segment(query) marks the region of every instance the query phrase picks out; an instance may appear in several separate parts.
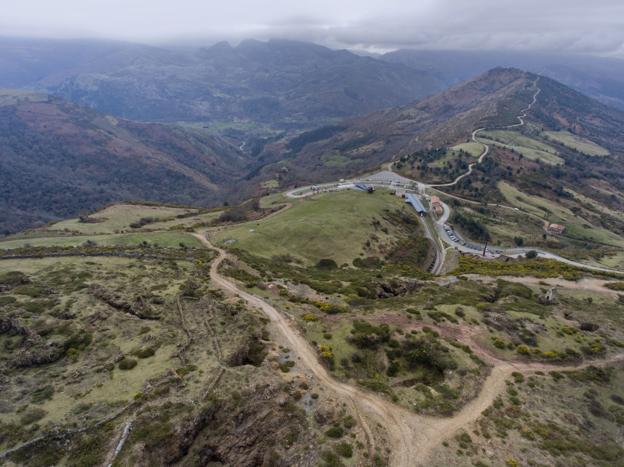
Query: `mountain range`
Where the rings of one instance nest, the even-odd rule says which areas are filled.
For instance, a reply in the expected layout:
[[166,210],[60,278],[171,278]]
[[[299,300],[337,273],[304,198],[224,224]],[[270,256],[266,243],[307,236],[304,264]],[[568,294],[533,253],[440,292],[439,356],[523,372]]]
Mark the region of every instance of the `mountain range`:
[[399,50],[376,56],[363,56],[344,50],[333,50],[316,44],[287,40],[246,40],[234,46],[226,42],[205,46],[153,46],[123,42],[88,40],[60,40],[1,38],[0,43],[0,87],[33,89],[54,94],[118,117],[147,121],[174,122],[201,122],[219,130],[225,129],[264,134],[271,129],[309,129],[347,117],[360,115],[390,107],[404,105],[475,77],[497,66],[514,67],[552,78],[608,105],[624,108],[624,60],[575,54],[497,51]]
[[511,51],[494,50],[470,51],[402,49],[379,56],[380,59],[394,63],[404,64],[417,69],[426,70],[449,87],[475,77],[495,67],[512,67],[528,71],[551,78],[600,101],[605,104],[624,109],[624,60],[583,54]]
[[261,41],[246,40],[234,47],[225,41],[208,47],[168,49],[116,42],[78,41],[46,41],[6,39],[0,42],[0,87],[30,87],[49,92],[108,114],[130,119],[167,122],[184,121],[212,123],[244,121],[283,128],[315,126],[327,120],[357,115],[408,102],[444,89],[443,83],[428,73],[403,65],[357,55],[344,50],[333,50],[313,44],[282,40]]

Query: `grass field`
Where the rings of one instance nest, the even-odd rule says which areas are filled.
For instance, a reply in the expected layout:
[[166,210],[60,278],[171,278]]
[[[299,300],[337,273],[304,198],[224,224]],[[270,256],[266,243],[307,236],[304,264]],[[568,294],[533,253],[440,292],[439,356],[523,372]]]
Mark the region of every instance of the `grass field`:
[[603,204],[579,193],[570,189],[566,189],[565,191],[572,195],[575,199],[588,206],[593,211],[605,214],[624,221],[624,212],[611,209]]
[[311,265],[323,258],[333,258],[338,264],[349,263],[360,254],[365,243],[373,233],[379,238],[381,244],[389,244],[393,238],[391,226],[387,226],[388,233],[376,230],[372,224],[373,218],[382,221],[383,210],[407,208],[402,200],[384,191],[378,191],[371,195],[356,191],[347,191],[339,193],[325,194],[294,202],[293,207],[264,221],[254,222],[236,226],[212,234],[219,243],[246,250],[255,255],[267,258],[277,255],[289,255],[297,257]]
[[12,249],[30,246],[35,247],[68,246],[79,246],[83,244],[87,241],[92,241],[101,246],[134,246],[146,242],[163,247],[179,247],[181,243],[190,247],[197,247],[201,246],[198,240],[194,237],[184,232],[143,232],[145,233],[125,234],[93,235],[77,236],[66,236],[23,239],[0,242],[0,249]]
[[593,156],[606,156],[611,155],[609,151],[601,146],[586,139],[566,131],[550,131],[542,133],[547,139],[553,140],[569,148],[586,155]]
[[[483,153],[484,147],[482,144],[473,142],[468,142],[466,143],[458,144],[448,149],[445,155],[439,159],[429,164],[430,167],[444,167],[448,161],[449,162],[459,159],[460,153],[459,151],[463,151],[475,158],[479,157]],[[473,162],[468,158],[463,159],[468,163]]]
[[331,153],[326,153],[320,158],[327,167],[345,167],[353,161],[351,159],[343,155],[338,151],[334,151]]
[[531,160],[538,160],[551,165],[559,165],[564,163],[563,159],[558,156],[558,152],[552,147],[535,139],[526,136],[518,132],[502,130],[496,130],[494,131],[487,131],[480,133],[480,139],[485,143],[514,150]]
[[461,143],[450,148],[457,151],[462,150],[468,153],[474,157],[478,157],[483,153],[484,147],[482,144],[471,141],[472,142]]
[[189,213],[195,211],[191,209],[169,207],[126,204],[116,204],[101,210],[89,216],[89,217],[102,220],[101,222],[91,223],[83,223],[78,219],[71,219],[59,222],[52,225],[47,229],[52,230],[66,230],[79,232],[83,234],[105,234],[114,233],[129,229],[131,224],[145,217],[155,217],[163,219],[169,219],[181,214]]

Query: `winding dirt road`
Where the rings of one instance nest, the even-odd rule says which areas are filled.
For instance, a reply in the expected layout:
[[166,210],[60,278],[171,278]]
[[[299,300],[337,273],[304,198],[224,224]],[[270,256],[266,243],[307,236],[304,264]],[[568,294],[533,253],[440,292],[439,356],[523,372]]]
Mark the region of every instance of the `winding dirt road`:
[[[468,403],[455,415],[445,418],[418,415],[374,394],[335,380],[318,360],[316,352],[288,319],[273,306],[262,299],[239,288],[236,284],[219,273],[219,267],[226,257],[225,251],[212,245],[203,235],[197,233],[193,235],[207,247],[217,252],[219,256],[211,263],[210,276],[212,282],[227,293],[240,297],[253,307],[259,308],[270,320],[275,329],[287,342],[292,351],[297,355],[302,366],[317,379],[320,384],[350,405],[357,416],[367,439],[375,440],[370,423],[378,423],[385,429],[391,449],[390,465],[400,467],[410,467],[427,464],[431,452],[443,442],[453,436],[458,430],[469,427],[493,402],[504,390],[506,381],[514,371],[525,372],[556,370],[563,371],[581,368],[590,365],[604,365],[624,360],[624,354],[599,362],[591,362],[578,366],[563,366],[541,364],[504,362],[479,350],[479,355],[492,365],[492,370],[484,382],[480,394]],[[459,340],[471,340],[470,332],[466,332]],[[372,443],[368,450],[375,451]]]

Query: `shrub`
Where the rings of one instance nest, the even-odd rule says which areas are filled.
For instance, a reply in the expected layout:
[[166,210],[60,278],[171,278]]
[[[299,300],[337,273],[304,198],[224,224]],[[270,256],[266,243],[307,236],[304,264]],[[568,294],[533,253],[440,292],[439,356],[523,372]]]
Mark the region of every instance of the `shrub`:
[[623,405],[624,407],[624,398],[616,394],[613,394],[610,396],[611,400],[620,405]]
[[330,427],[325,433],[328,437],[337,439],[342,437],[344,435],[344,431],[343,428],[337,425],[333,425],[335,426]]
[[3,296],[5,297],[0,297],[0,306],[4,306],[16,303],[17,301],[14,297],[8,296]]
[[151,357],[155,354],[155,350],[154,349],[150,347],[146,347],[138,350],[133,353],[135,356],[142,359]]
[[17,271],[12,271],[0,274],[0,285],[11,287],[15,287],[16,286],[30,283],[30,279],[24,273]]
[[16,294],[28,296],[32,298],[38,298],[43,296],[50,295],[50,291],[40,286],[30,284],[28,285],[23,285],[16,288],[12,292]]
[[624,281],[620,281],[618,282],[612,282],[605,284],[605,287],[617,291],[624,291]]
[[326,259],[320,259],[316,265],[317,268],[325,270],[330,270],[337,269],[338,267],[336,262],[332,259],[324,258]]
[[490,339],[492,339],[493,345],[497,348],[501,349],[505,349],[507,346],[506,341],[503,339],[497,336],[494,336]]
[[386,324],[382,324],[377,326],[362,320],[354,320],[351,335],[347,338],[351,343],[360,348],[366,348],[371,349],[375,348],[382,343],[388,342],[391,332],[389,326]]
[[290,368],[292,368],[295,364],[295,362],[291,360],[289,360],[280,364],[279,367],[282,372],[286,373],[290,372]]
[[[350,416],[345,417],[343,421],[344,428],[351,429],[356,426],[356,422],[354,418],[353,417],[349,415]],[[624,405],[624,402],[621,404]],[[616,400],[614,399],[613,399],[614,401]]]
[[178,376],[183,377],[197,370],[197,366],[192,364],[190,364],[183,367],[176,369],[175,371]]
[[580,324],[580,328],[582,331],[586,331],[593,332],[599,329],[599,325],[598,325],[594,323],[586,322],[584,322]]
[[487,229],[482,223],[475,219],[467,217],[456,211],[454,211],[452,218],[452,222],[456,224],[472,238],[479,240],[485,241],[489,241],[491,239],[491,235]]
[[332,347],[322,343],[319,347],[319,353],[322,361],[326,363],[330,369],[333,369],[335,364],[335,358]]
[[137,361],[134,359],[130,359],[132,358],[124,357],[118,364],[119,369],[124,370],[128,370],[132,369],[137,366]]
[[31,424],[44,418],[47,413],[46,411],[40,408],[29,408],[20,419],[20,422],[25,425]]
[[345,466],[340,460],[336,453],[329,451],[324,451],[321,455],[323,462],[321,465],[324,467],[340,467]]
[[31,397],[31,401],[36,404],[40,404],[47,400],[50,400],[53,396],[55,391],[53,385],[46,385],[46,386],[36,389],[33,393]]
[[538,255],[537,251],[533,250],[529,250],[525,255],[526,258],[529,259],[533,259],[538,257]]
[[341,442],[336,445],[334,449],[340,456],[347,458],[351,458],[353,455],[353,450],[352,446],[348,443],[344,442]]

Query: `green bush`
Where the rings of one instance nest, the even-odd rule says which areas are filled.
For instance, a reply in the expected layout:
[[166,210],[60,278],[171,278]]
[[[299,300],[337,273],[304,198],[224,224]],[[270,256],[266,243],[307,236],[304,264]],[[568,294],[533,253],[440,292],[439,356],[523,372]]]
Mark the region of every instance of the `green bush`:
[[335,426],[330,427],[325,433],[328,437],[337,439],[342,437],[344,435],[344,431],[343,428],[337,425],[333,425]]
[[332,259],[324,258],[326,259],[320,259],[316,265],[317,269],[330,270],[337,269],[338,267],[336,262]]
[[620,281],[618,282],[614,282],[606,283],[605,286],[606,287],[613,290],[618,291],[624,291],[624,281]]
[[23,273],[19,271],[9,271],[0,275],[0,285],[11,287],[13,287],[30,283],[30,279]]
[[32,298],[37,298],[51,294],[49,290],[43,287],[35,285],[29,284],[27,285],[23,285],[16,288],[12,292],[16,294],[28,296]]
[[389,341],[391,333],[389,326],[387,324],[383,324],[376,326],[368,322],[361,320],[355,320],[348,340],[357,347],[365,349],[372,349],[377,347],[381,344]]
[[35,422],[40,420],[46,416],[47,412],[40,408],[30,408],[21,416],[20,421],[22,424],[27,425]]
[[155,350],[153,348],[149,347],[145,347],[138,350],[132,354],[141,359],[148,358],[154,355],[155,354]]
[[321,454],[322,461],[323,459],[322,467],[340,467],[344,466],[337,454],[331,451],[327,450]]
[[4,306],[16,303],[17,301],[14,297],[10,296],[2,296],[4,297],[0,297],[0,306]]
[[[350,416],[345,417],[343,421],[343,424],[345,428],[350,429],[354,428],[356,426],[356,422],[354,418],[353,417],[349,415]],[[624,406],[624,401],[623,404]]]
[[132,369],[137,366],[137,361],[134,359],[130,359],[132,358],[124,357],[118,364],[119,369],[124,370],[128,370]]
[[350,458],[353,456],[353,449],[350,443],[342,442],[337,444],[334,448],[335,450],[341,457]]
[[42,403],[47,400],[50,400],[53,396],[55,391],[53,385],[47,385],[37,389],[32,393],[31,400],[33,403],[38,404]]

